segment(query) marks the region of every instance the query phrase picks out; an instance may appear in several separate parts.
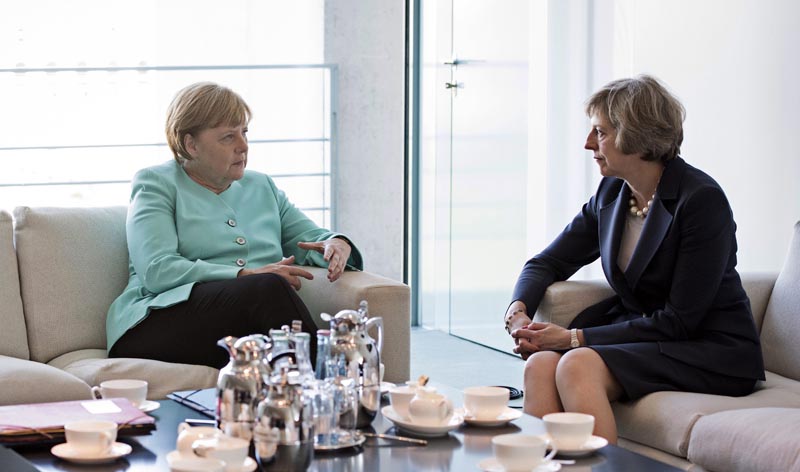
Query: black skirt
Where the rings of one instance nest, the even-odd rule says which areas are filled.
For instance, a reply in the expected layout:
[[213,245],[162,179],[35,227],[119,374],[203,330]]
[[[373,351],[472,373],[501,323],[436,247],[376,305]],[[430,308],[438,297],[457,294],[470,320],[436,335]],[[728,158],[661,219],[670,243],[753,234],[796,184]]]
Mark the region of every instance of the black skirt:
[[681,391],[731,396],[743,396],[752,393],[756,380],[728,376],[713,372],[678,361],[661,353],[657,342],[641,342],[612,345],[596,345],[588,346],[599,354],[624,390],[623,400],[635,400],[655,391]]

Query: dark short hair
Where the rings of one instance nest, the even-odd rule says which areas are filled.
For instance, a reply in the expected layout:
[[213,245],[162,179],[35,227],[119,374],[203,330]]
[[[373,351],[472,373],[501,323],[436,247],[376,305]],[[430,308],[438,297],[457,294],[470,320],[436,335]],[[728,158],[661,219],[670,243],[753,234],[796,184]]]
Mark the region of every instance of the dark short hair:
[[168,109],[165,129],[167,141],[176,161],[191,160],[191,157],[185,148],[184,141],[186,135],[194,135],[204,130],[222,125],[238,126],[248,124],[251,117],[250,109],[240,96],[226,87],[210,82],[199,82],[188,86],[178,92],[172,101]]
[[652,161],[659,160],[665,162],[678,156],[683,139],[682,124],[685,118],[685,109],[678,99],[671,94],[657,79],[648,75],[640,75],[636,77],[616,80],[609,83],[596,92],[587,100],[585,110],[589,117],[599,112],[607,119],[616,131],[615,145],[625,154],[641,153],[644,160]]

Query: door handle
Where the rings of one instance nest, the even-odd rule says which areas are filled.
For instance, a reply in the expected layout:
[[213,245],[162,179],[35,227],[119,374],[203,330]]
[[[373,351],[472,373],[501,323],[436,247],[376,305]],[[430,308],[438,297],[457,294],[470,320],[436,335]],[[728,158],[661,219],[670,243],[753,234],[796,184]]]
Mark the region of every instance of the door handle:
[[464,88],[464,86],[463,82],[446,82],[445,84],[445,88],[448,89],[453,89]]

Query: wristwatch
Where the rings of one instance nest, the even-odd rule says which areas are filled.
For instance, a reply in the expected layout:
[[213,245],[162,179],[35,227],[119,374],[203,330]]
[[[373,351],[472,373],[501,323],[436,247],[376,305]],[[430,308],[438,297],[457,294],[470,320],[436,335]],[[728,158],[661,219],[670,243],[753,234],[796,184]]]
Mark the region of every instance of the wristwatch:
[[570,346],[571,348],[575,348],[580,347],[580,343],[577,334],[577,329],[573,328],[570,332]]

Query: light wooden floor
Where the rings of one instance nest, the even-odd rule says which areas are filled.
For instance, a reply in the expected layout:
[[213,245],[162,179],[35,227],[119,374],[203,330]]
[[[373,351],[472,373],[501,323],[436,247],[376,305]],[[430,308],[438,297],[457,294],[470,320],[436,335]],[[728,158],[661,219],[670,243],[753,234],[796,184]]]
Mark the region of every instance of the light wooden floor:
[[[440,331],[416,327],[411,328],[411,379],[415,379],[423,374],[429,376],[431,381],[440,382],[459,389],[477,385],[501,385],[510,386],[522,390],[523,372],[524,362],[521,358],[502,353]],[[514,406],[521,405],[521,399],[509,403]]]

